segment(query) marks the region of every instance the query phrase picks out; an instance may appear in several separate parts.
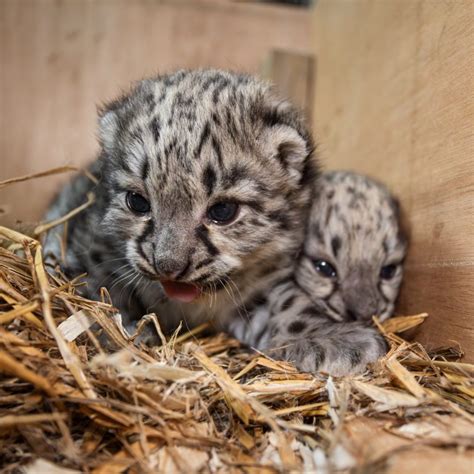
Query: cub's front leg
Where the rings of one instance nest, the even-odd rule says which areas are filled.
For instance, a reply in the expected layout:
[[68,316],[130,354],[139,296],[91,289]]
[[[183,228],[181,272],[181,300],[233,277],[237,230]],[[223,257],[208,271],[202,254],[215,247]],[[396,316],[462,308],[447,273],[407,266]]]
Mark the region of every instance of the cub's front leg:
[[267,351],[273,358],[282,358],[291,362],[300,370],[311,372],[323,372],[338,376],[363,372],[368,364],[375,362],[387,352],[387,345],[382,335],[374,328],[365,326],[357,322],[335,322],[323,316],[305,316],[283,321],[277,317],[272,320],[270,330],[271,336]]

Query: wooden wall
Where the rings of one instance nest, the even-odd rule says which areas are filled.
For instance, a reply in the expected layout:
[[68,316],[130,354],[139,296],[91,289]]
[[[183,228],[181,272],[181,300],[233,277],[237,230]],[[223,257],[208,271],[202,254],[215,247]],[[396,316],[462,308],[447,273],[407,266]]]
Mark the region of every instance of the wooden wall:
[[[96,105],[113,98],[132,81],[151,74],[180,68],[217,67],[257,73],[272,49],[311,53],[311,16],[309,10],[217,0],[0,0],[0,179],[26,174],[65,164],[83,165],[93,158],[96,148]],[[0,219],[4,223],[11,223],[18,219],[28,221],[39,219],[62,177],[48,178],[10,187],[0,191],[0,207],[7,211]]]
[[411,244],[399,309],[403,313],[429,312],[430,316],[419,333],[418,338],[432,347],[460,342],[469,359],[474,360],[474,56],[474,7],[471,0],[440,1],[426,0],[396,1],[361,0],[320,0],[315,9],[315,21],[317,72],[314,122],[320,140],[322,154],[329,168],[348,168],[367,173],[388,183],[400,198],[411,230]]

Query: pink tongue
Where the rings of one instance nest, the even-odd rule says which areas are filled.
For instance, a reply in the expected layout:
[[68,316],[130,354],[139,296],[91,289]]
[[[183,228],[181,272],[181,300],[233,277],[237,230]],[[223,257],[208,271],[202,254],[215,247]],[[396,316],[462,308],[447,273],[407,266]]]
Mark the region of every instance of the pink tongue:
[[189,284],[170,281],[161,282],[166,294],[169,298],[184,302],[190,302],[199,296],[201,292],[199,288],[193,285]]

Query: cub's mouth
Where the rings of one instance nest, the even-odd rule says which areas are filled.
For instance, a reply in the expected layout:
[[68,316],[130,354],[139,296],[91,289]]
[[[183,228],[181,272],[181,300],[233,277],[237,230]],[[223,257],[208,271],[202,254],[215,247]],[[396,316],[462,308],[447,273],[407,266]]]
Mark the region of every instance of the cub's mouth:
[[173,300],[189,303],[196,299],[204,293],[208,294],[217,292],[223,289],[229,279],[228,275],[217,280],[200,285],[169,280],[159,280],[164,290],[167,297]]
[[200,296],[202,290],[198,286],[191,284],[168,280],[166,281],[161,281],[161,285],[162,285],[166,295],[168,298],[176,300],[187,303],[191,302]]

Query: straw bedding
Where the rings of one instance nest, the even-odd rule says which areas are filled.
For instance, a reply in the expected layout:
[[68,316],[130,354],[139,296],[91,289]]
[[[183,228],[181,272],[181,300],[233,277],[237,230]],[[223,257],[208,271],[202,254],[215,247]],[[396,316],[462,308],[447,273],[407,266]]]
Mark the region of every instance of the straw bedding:
[[[0,228],[0,464],[2,472],[84,472],[103,473],[126,472],[372,472],[384,459],[374,459],[354,449],[347,437],[346,426],[358,419],[379,422],[380,430],[400,437],[447,450],[472,448],[474,444],[473,425],[474,366],[459,361],[460,349],[446,348],[430,353],[417,343],[406,342],[398,334],[422,323],[427,314],[393,318],[378,326],[392,346],[389,354],[362,375],[337,379],[321,374],[317,376],[300,373],[290,364],[277,361],[243,347],[237,341],[221,334],[206,337],[204,325],[190,332],[179,330],[169,339],[161,334],[163,345],[154,348],[138,347],[133,343],[134,336],[126,333],[105,291],[101,302],[87,300],[77,293],[82,279],[71,281],[49,275],[45,270],[39,241],[7,228]],[[164,315],[149,315],[142,324],[153,324],[160,335],[159,321]],[[382,457],[391,457],[390,449]]]

